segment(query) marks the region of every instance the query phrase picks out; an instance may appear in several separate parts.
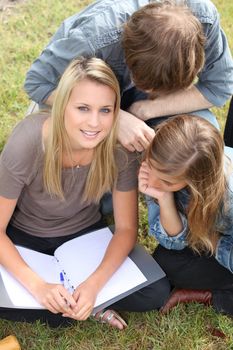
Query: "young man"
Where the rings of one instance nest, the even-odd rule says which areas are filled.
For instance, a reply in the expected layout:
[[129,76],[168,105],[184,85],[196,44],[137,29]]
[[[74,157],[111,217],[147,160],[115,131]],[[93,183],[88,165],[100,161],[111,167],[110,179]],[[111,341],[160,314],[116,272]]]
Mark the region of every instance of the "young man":
[[110,65],[119,80],[122,96],[122,108],[120,115],[119,141],[131,151],[141,151],[147,147],[154,135],[154,131],[144,121],[155,123],[158,119],[152,119],[182,113],[192,112],[204,117],[217,126],[217,120],[208,109],[213,106],[222,106],[233,92],[233,62],[225,35],[220,26],[218,13],[211,0],[187,0],[185,5],[178,1],[122,0],[99,0],[80,12],[65,20],[41,54],[32,65],[26,77],[25,88],[31,99],[40,104],[52,105],[55,91],[60,77],[69,62],[77,56],[94,56],[102,58]]

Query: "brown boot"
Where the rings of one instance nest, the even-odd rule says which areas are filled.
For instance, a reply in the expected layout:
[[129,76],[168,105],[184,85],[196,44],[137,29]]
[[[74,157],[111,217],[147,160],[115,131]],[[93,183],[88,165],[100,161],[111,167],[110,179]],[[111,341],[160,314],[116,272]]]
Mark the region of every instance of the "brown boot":
[[212,294],[210,290],[202,290],[182,289],[174,289],[171,293],[168,299],[164,305],[160,310],[161,313],[164,314],[168,313],[171,309],[180,303],[185,303],[194,302],[201,303],[207,305],[211,305],[212,299]]

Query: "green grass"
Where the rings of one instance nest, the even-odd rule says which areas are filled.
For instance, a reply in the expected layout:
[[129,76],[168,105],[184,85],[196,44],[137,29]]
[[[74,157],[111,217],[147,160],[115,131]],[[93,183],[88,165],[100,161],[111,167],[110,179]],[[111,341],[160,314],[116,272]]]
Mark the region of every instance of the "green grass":
[[[71,350],[75,349],[82,350],[153,350],[224,350],[233,349],[233,321],[225,316],[216,314],[212,309],[193,304],[186,306],[182,305],[176,308],[168,316],[162,316],[156,312],[139,314],[131,313],[123,313],[129,325],[123,333],[90,320],[85,322],[77,322],[74,326],[67,328],[52,329],[38,322],[34,324],[17,323],[0,320],[0,339],[11,334],[15,334],[19,341],[23,350]],[[8,11],[0,13],[0,63],[1,67],[0,82],[0,150],[1,150],[13,126],[24,117],[29,101],[23,89],[23,85],[26,72],[63,19],[74,13],[92,1],[68,0],[63,1],[53,0],[28,0]],[[233,24],[232,20],[233,14],[233,0],[213,0],[220,12],[222,25],[227,35],[233,53]],[[155,243],[147,234],[147,219],[145,207],[140,200],[140,241],[150,252],[154,249]],[[228,106],[228,102],[222,109],[214,109],[223,129]],[[226,335],[226,339],[217,338],[211,335],[208,327],[219,327]]]

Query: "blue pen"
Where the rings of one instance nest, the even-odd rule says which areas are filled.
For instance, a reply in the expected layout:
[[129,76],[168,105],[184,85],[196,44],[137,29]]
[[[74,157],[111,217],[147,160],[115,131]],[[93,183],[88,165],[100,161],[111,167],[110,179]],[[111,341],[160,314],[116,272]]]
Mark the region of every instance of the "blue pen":
[[[65,285],[65,281],[63,272],[60,272],[60,281],[64,288],[66,288]],[[69,305],[67,301],[66,300],[67,308]]]
[[64,276],[62,272],[60,272],[60,281],[63,286],[64,286]]
[[71,295],[74,291],[75,290],[73,286],[68,286],[65,284],[65,280],[63,272],[60,272],[60,281],[61,283],[64,287],[65,288],[70,292]]

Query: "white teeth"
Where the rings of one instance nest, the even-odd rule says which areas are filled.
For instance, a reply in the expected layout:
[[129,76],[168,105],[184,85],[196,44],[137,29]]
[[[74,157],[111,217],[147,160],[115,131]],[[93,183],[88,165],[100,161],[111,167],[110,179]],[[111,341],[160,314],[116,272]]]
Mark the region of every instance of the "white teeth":
[[83,133],[89,136],[93,136],[98,134],[98,131],[94,132],[88,131],[82,131]]

